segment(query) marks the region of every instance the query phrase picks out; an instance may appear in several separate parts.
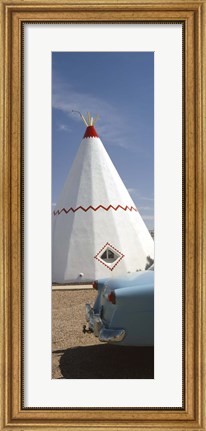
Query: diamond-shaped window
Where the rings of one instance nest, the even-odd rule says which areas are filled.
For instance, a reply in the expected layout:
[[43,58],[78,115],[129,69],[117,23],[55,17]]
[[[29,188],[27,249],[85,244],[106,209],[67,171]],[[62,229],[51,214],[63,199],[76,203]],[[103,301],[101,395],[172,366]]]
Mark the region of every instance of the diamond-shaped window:
[[108,243],[106,243],[103,248],[99,251],[95,257],[98,261],[106,266],[111,270],[117,265],[124,256],[121,252]]
[[116,261],[119,257],[119,255],[118,254],[114,252],[108,247],[103,253],[103,254],[99,257],[103,260],[108,263],[112,263]]

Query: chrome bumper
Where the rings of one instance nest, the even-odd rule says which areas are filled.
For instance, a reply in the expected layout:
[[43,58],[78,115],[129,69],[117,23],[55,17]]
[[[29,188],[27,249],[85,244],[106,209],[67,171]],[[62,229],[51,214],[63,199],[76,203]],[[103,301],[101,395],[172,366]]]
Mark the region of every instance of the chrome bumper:
[[124,338],[126,334],[125,330],[123,329],[109,329],[105,327],[103,322],[100,316],[100,314],[95,314],[90,304],[86,304],[85,310],[86,314],[86,320],[89,324],[89,328],[100,341],[105,342],[121,342]]

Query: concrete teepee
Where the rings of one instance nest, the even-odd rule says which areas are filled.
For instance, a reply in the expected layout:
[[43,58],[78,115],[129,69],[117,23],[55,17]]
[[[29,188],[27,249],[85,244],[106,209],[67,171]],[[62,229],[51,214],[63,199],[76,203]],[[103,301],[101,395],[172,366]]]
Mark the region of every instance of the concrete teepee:
[[87,127],[76,156],[61,193],[53,214],[52,278],[53,282],[64,283],[71,281],[82,281],[114,276],[145,269],[148,255],[154,259],[154,245],[153,240],[126,188],[105,149],[94,127],[95,120],[88,115],[88,121],[80,114]]

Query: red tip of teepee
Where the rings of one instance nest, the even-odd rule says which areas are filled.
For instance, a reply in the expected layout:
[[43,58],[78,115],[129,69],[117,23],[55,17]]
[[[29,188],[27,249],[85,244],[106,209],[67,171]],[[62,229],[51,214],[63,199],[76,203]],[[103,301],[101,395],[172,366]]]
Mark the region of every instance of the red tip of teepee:
[[95,126],[88,126],[86,130],[83,138],[95,137],[99,137],[94,127]]

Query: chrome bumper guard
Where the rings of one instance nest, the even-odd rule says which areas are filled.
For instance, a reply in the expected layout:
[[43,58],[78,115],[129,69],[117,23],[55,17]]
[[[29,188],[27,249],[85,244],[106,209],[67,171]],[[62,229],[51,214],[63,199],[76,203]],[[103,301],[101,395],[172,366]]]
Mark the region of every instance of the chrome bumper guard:
[[123,329],[109,329],[105,327],[103,322],[100,316],[100,314],[95,314],[90,304],[86,304],[85,310],[86,312],[86,321],[89,322],[89,328],[100,341],[105,342],[119,342],[123,340],[126,334],[125,330]]

